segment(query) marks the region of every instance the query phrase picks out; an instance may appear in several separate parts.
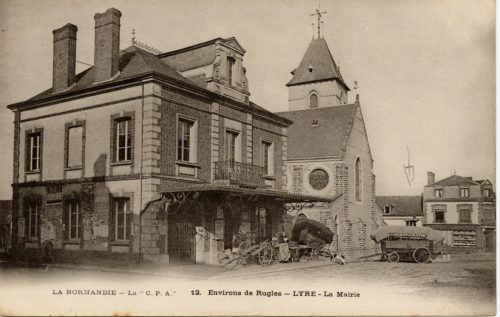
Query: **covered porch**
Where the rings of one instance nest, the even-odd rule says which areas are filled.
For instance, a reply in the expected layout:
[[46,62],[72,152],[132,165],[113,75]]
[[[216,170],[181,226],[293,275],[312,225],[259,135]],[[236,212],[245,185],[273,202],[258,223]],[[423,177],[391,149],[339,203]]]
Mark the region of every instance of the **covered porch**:
[[335,198],[288,193],[284,191],[260,189],[247,189],[238,187],[209,185],[199,185],[173,189],[162,193],[162,197],[153,202],[141,213],[140,236],[140,250],[142,257],[156,262],[192,264],[218,264],[218,253],[226,249],[238,248],[241,242],[246,241],[256,243],[269,239],[283,231],[286,212],[292,210],[299,211],[305,206],[311,207],[318,202],[332,202]]

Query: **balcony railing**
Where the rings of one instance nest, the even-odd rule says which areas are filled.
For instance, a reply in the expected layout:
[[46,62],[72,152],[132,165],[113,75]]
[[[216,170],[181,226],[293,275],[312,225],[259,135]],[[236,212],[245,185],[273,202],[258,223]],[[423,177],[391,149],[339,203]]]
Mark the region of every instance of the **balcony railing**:
[[264,180],[265,171],[264,167],[254,165],[231,161],[221,161],[215,163],[215,180],[229,180],[233,184],[238,184],[250,186],[265,187],[265,178]]

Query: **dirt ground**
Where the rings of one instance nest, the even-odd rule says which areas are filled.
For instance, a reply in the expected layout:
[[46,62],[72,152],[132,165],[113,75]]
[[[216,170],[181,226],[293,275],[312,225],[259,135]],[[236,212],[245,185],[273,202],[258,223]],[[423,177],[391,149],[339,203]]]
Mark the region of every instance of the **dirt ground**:
[[[337,265],[329,262],[277,264],[267,267],[255,266],[234,270],[225,270],[220,267],[202,266],[166,267],[163,272],[155,271],[154,275],[144,271],[104,270],[83,270],[76,268],[0,268],[0,313],[17,298],[23,297],[48,303],[57,303],[57,310],[48,310],[52,313],[72,314],[83,309],[81,315],[104,314],[98,306],[87,305],[78,297],[53,294],[54,290],[79,289],[114,289],[124,294],[111,298],[90,298],[96,302],[102,301],[102,308],[112,304],[116,307],[128,307],[130,314],[177,314],[180,308],[184,314],[197,315],[203,314],[232,315],[246,313],[266,315],[432,315],[490,315],[496,312],[496,262],[494,253],[452,255],[450,263],[435,263],[421,264],[400,262],[390,263],[377,261],[348,263],[344,265]],[[126,296],[129,290],[152,290],[169,291],[173,296],[165,298]],[[258,291],[266,296],[237,297],[228,295],[209,296],[209,291],[248,291]],[[23,304],[24,314],[42,314],[40,310],[31,311],[31,306]],[[339,291],[360,296],[345,298],[337,296]],[[302,296],[307,291],[316,296]],[[326,298],[326,293],[333,294],[332,298]],[[165,300],[172,300],[169,305],[165,306]],[[79,300],[69,304],[70,298]],[[195,296],[197,290],[201,295]]]

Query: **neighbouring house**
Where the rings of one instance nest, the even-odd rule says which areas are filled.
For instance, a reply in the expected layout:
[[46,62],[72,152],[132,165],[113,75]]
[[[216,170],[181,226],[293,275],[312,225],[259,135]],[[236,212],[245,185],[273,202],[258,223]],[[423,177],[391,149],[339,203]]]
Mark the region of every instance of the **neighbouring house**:
[[385,223],[390,226],[423,226],[423,203],[422,196],[376,196],[376,202]]
[[[55,259],[99,255],[148,258],[154,261],[216,264],[218,251],[235,247],[243,240],[260,241],[283,231],[283,217],[290,203],[332,202],[335,192],[287,193],[287,171],[284,165],[287,152],[287,129],[292,121],[269,111],[251,101],[243,60],[245,51],[235,38],[219,38],[162,54],[133,38],[130,47],[120,50],[120,11],[113,8],[95,15],[95,38],[94,65],[79,74],[75,73],[77,27],[70,23],[53,31],[53,83],[51,88],[25,101],[7,106],[15,113],[13,203],[13,242],[18,250],[26,252],[43,248],[50,243]],[[370,184],[364,184],[365,195],[370,195]],[[370,170],[371,163],[367,161],[365,169]]]
[[424,224],[442,233],[445,237],[445,243],[453,248],[494,250],[496,242],[495,238],[496,230],[496,209],[495,195],[492,184],[489,180],[475,180],[471,177],[465,177],[454,175],[435,182],[435,176],[434,172],[428,172],[428,183],[424,188],[423,198]]
[[287,84],[289,95],[289,111],[277,113],[294,122],[288,129],[288,142],[286,168],[288,182],[287,187],[290,192],[314,195],[323,195],[340,196],[334,203],[324,203],[305,207],[295,214],[298,220],[308,218],[322,222],[334,232],[334,248],[349,259],[354,259],[373,253],[376,247],[375,243],[369,238],[372,231],[377,228],[378,219],[375,201],[375,176],[373,172],[373,161],[358,94],[354,103],[348,103],[348,93],[350,89],[344,80],[324,38],[319,35],[311,41],[297,68],[292,71],[292,78]]
[[0,252],[5,252],[10,246],[11,223],[12,211],[12,200],[0,200]]

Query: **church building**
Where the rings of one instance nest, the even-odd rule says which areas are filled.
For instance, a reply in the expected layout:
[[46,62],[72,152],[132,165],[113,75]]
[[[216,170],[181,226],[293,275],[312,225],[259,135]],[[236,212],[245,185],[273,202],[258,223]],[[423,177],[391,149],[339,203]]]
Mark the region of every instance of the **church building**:
[[375,204],[375,177],[373,173],[373,161],[358,94],[354,103],[348,103],[348,93],[350,89],[343,78],[325,40],[319,33],[313,38],[297,68],[292,71],[293,78],[287,83],[289,94],[289,111],[278,114],[294,122],[288,129],[288,143],[286,167],[288,180],[287,189],[295,193],[341,196],[333,202],[319,204],[296,213],[296,221],[306,218],[316,220],[328,226],[334,233],[334,246],[339,253],[351,260],[375,253],[375,246],[369,237],[371,232],[377,227],[377,220]]

